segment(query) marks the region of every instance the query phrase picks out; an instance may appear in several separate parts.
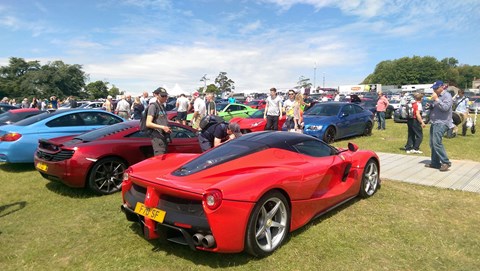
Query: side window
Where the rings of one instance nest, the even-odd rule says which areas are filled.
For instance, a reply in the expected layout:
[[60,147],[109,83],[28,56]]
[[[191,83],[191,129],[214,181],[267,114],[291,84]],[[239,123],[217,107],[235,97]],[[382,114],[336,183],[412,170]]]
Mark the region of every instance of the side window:
[[46,126],[51,127],[59,127],[76,126],[80,126],[84,125],[83,119],[78,115],[80,114],[69,114],[57,118],[50,121],[46,123]]
[[193,138],[196,136],[195,133],[189,130],[178,126],[173,126],[173,125],[170,127],[172,131],[171,136],[171,138]]
[[237,111],[242,110],[244,109],[240,106],[236,105],[232,105],[229,107],[231,111]]
[[342,113],[346,114],[351,115],[355,114],[355,109],[351,106],[353,105],[347,105],[343,107],[342,112]]
[[361,113],[365,110],[361,107],[356,105],[352,105],[355,110],[356,113]]
[[130,134],[127,136],[125,137],[141,138],[149,138],[150,136],[145,132],[138,130],[140,131],[133,132],[135,133]]
[[117,118],[116,117],[101,111],[97,111],[99,112],[85,112],[79,113],[85,124],[83,125],[91,126],[106,125],[110,125],[121,122],[121,120]]
[[309,140],[311,141],[305,141],[297,144],[293,146],[299,153],[315,157],[324,157],[333,155],[334,153],[332,148],[326,144],[313,140]]

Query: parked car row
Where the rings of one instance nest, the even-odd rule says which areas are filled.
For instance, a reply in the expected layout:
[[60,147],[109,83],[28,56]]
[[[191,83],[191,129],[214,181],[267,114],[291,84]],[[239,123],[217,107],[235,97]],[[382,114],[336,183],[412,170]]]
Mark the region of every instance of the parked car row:
[[[300,228],[316,217],[358,196],[364,198],[374,195],[380,186],[380,164],[378,156],[373,151],[361,150],[354,143],[349,143],[348,148],[336,148],[326,143],[336,139],[354,135],[371,133],[373,114],[356,104],[331,102],[317,104],[304,113],[305,134],[265,131],[264,109],[258,110],[239,104],[220,104],[219,110],[224,118],[249,127],[241,130],[247,134],[201,154],[196,130],[178,123],[169,122],[172,132],[167,154],[153,157],[152,141],[140,128],[139,121],[126,121],[118,116],[103,110],[79,108],[44,112],[19,109],[10,113],[29,117],[0,127],[0,161],[12,163],[33,162],[37,171],[46,179],[61,182],[70,187],[87,188],[102,196],[122,190],[121,208],[127,220],[142,224],[145,239],[154,239],[164,237],[178,244],[184,244],[195,250],[225,253],[244,252],[261,257],[270,255],[284,243],[290,232]],[[280,129],[285,121],[285,115],[279,122]]]

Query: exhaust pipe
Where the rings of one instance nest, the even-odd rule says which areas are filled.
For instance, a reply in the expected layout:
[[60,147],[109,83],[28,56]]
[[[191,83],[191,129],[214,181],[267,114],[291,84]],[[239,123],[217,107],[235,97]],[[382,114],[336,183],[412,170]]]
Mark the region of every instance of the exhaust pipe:
[[192,239],[195,246],[200,246],[202,245],[202,241],[204,238],[203,234],[197,233],[193,235]]
[[209,248],[215,245],[215,241],[213,236],[211,235],[206,235],[201,241],[203,246],[206,248]]

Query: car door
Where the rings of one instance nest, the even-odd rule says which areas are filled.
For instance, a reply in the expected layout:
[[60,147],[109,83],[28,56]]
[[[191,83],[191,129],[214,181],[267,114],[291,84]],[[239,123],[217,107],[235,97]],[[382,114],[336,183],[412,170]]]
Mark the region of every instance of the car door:
[[342,109],[340,115],[342,119],[342,127],[338,133],[340,137],[344,137],[361,134],[363,132],[364,122],[355,108],[356,105],[352,104],[346,104]]
[[349,163],[346,159],[342,158],[333,148],[326,144],[317,140],[311,140],[298,143],[294,146],[299,153],[309,156],[308,160],[311,166],[305,168],[303,172],[304,176],[304,184],[302,185],[302,189],[312,188],[313,194],[309,196],[312,199],[318,201],[318,212],[322,211],[325,205],[331,206],[332,201],[339,202],[345,198],[342,195],[345,190],[349,188],[345,186],[344,172],[349,171],[350,167],[348,167]]

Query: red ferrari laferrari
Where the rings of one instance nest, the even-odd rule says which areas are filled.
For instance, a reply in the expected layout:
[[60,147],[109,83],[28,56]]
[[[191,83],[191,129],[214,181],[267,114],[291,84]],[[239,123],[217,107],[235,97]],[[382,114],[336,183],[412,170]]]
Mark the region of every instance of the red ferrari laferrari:
[[[260,109],[248,117],[246,118],[233,118],[228,122],[233,123],[238,123],[240,127],[241,132],[245,134],[246,133],[262,131],[264,131],[267,123],[266,119],[264,119],[264,109]],[[286,116],[284,115],[279,119],[278,124],[278,130],[282,130],[282,128],[286,120]]]
[[373,195],[380,186],[380,165],[378,156],[373,151],[361,150],[353,143],[349,143],[348,149],[337,149],[314,137],[297,133],[264,131],[244,135],[201,154],[168,154],[151,158],[134,165],[125,171],[122,187],[123,204],[121,208],[129,221],[141,222],[146,239],[165,238],[174,242],[186,245],[195,250],[229,253],[245,251],[259,257],[268,255],[282,245],[288,233],[301,227],[314,218],[358,196],[366,198]]
[[[45,140],[39,140],[39,145],[34,158],[35,167],[46,179],[58,180],[71,187],[87,187],[99,194],[109,194],[120,191],[124,170],[129,166],[153,156],[153,150],[151,140],[147,135],[139,130],[139,120],[120,123],[79,135],[62,137]],[[172,122],[168,124],[172,130],[171,137],[172,141],[168,146],[167,151],[171,153],[200,153],[201,151],[195,130],[190,127]]]

